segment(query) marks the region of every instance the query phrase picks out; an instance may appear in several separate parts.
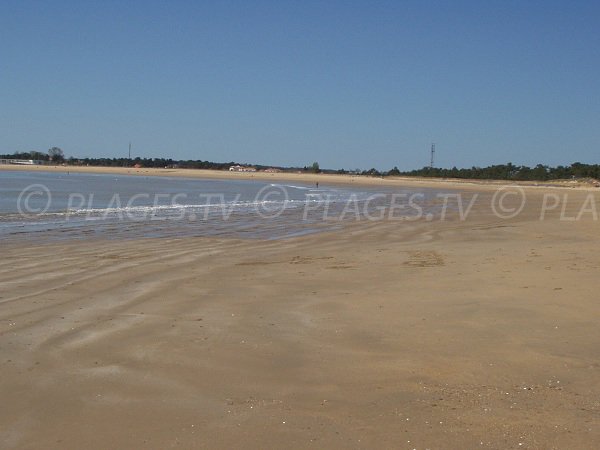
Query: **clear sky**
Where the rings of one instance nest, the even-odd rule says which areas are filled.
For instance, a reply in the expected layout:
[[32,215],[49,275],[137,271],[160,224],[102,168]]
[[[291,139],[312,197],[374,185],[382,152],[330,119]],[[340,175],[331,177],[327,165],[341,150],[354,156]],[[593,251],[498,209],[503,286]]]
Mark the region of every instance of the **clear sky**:
[[567,164],[575,161],[598,163],[600,151],[600,2],[596,1],[334,1],[76,1],[0,1],[0,154],[61,147],[67,156],[126,156],[129,141],[133,142],[133,156],[249,162],[271,165],[309,165],[314,161],[327,168],[419,168],[428,164],[431,141],[437,144],[437,167],[484,165],[511,162],[518,164]]

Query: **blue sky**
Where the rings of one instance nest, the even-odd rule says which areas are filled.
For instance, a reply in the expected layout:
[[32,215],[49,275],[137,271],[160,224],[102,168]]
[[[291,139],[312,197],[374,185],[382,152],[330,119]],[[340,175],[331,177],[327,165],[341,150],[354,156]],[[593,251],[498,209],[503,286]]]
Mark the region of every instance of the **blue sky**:
[[419,168],[428,164],[430,142],[436,142],[438,167],[457,167],[512,162],[516,164],[567,164],[575,161],[598,163],[600,130],[600,2],[484,1],[297,2],[75,1],[1,1],[0,5],[0,154],[61,147],[68,156],[126,156],[129,141],[133,142],[133,156],[248,162],[277,165],[308,165],[315,161],[328,168]]

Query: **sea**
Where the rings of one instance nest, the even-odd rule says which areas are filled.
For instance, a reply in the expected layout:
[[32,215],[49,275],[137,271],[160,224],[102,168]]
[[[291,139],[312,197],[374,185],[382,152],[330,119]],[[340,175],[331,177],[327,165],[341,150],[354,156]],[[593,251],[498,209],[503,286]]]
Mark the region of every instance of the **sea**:
[[257,239],[280,239],[338,229],[351,222],[395,219],[408,220],[424,217],[430,220],[439,210],[438,192],[432,189],[402,189],[386,187],[293,183],[252,180],[211,179],[158,176],[44,172],[37,171],[0,171],[0,239],[4,242],[25,240],[30,241],[47,241],[94,238],[109,239],[131,239],[155,237],[181,237],[210,236]]

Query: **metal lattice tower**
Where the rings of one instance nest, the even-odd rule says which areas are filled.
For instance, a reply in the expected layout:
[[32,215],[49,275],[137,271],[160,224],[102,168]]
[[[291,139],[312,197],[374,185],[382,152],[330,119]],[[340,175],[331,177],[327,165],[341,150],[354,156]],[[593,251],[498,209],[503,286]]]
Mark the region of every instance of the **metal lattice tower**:
[[431,148],[431,155],[430,164],[430,168],[432,168],[434,167],[434,163],[435,147],[435,143],[432,143]]

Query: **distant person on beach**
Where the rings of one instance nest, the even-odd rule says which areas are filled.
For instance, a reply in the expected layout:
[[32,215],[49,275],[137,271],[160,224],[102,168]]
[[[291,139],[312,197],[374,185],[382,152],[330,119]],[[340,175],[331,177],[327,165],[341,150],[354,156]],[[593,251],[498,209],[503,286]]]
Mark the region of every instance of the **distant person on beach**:
[[316,187],[318,190],[319,186],[319,184],[317,181],[316,183]]

